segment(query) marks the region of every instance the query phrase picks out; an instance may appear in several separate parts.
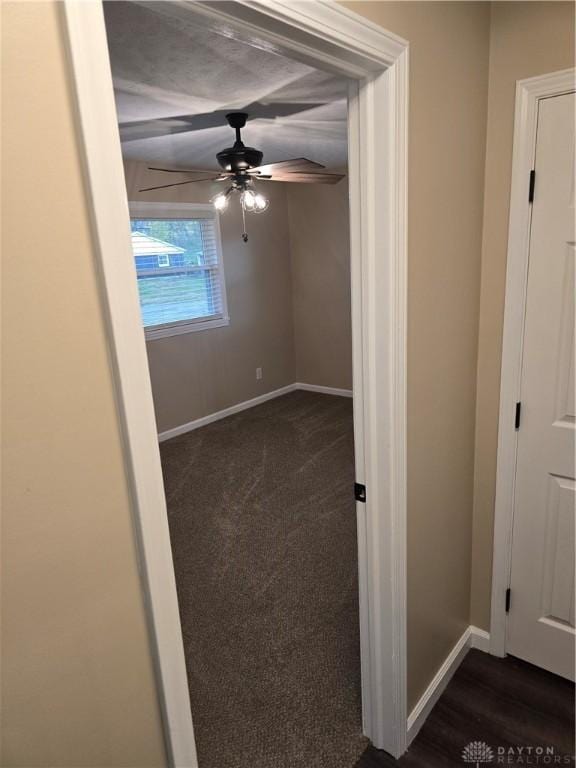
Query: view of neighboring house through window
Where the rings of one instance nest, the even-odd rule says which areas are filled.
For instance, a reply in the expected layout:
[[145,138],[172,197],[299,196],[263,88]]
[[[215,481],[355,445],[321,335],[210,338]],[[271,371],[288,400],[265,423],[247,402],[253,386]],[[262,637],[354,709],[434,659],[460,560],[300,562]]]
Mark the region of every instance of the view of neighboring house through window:
[[211,207],[179,204],[171,208],[166,204],[134,203],[131,207],[131,222],[132,244],[135,259],[142,318],[147,337],[152,338],[227,324],[225,290],[217,219]]

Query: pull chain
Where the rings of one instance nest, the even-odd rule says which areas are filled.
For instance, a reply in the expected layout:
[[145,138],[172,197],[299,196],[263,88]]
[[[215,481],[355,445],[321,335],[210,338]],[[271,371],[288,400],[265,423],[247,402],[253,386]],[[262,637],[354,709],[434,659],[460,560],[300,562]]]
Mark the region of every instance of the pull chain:
[[246,231],[245,210],[243,203],[241,206],[242,210],[242,216],[243,228],[242,239],[246,244],[248,241],[248,235]]

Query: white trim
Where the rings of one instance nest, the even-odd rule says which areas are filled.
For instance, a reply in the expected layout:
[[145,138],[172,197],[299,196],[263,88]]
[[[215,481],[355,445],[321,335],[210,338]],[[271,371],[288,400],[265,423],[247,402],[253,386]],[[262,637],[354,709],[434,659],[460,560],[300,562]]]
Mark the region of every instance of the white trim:
[[162,219],[160,220],[173,219],[213,219],[219,222],[220,218],[218,213],[213,205],[204,203],[176,202],[134,201],[129,201],[130,218]]
[[[254,45],[267,47],[319,67],[358,80],[349,98],[349,157],[353,335],[353,379],[357,480],[367,485],[367,503],[357,505],[363,714],[364,731],[376,746],[398,757],[406,748],[406,322],[408,43],[336,3],[320,0],[301,2],[290,0],[240,0],[234,3],[159,3],[159,11],[174,14],[202,13],[204,20],[225,35],[242,38]],[[134,502],[135,523],[141,546],[143,578],[149,598],[149,613],[170,764],[196,766],[181,637],[150,388],[129,238],[128,214],[101,2],[64,1],[87,174],[86,182],[94,220],[94,236],[108,318],[120,417],[123,421]]]
[[490,635],[488,633],[474,626],[468,626],[448,655],[426,690],[409,715],[407,723],[407,740],[409,745],[414,739],[465,657],[470,647],[488,653]]
[[448,655],[429,685],[409,715],[407,723],[408,738],[408,745],[412,742],[455,673],[469,650],[471,634],[470,627],[467,627]]
[[320,393],[345,397],[352,397],[352,390],[298,383],[294,383],[241,402],[178,426],[159,433],[158,437],[159,443],[194,430],[237,413],[259,405],[265,402],[293,391],[300,390]]
[[297,382],[295,385],[295,389],[300,390],[344,397],[353,398],[353,391],[349,389],[344,389],[326,386]]
[[144,328],[145,337],[147,341],[152,341],[162,338],[207,330],[215,328],[228,326],[231,322],[228,316],[222,317],[218,316],[214,319],[205,319],[174,324],[168,324]]
[[[195,13],[195,24],[202,24],[202,17],[209,28],[226,36],[239,38],[255,46],[276,51],[307,64],[358,80],[382,71],[386,67],[393,67],[408,48],[407,41],[363,17],[331,0],[242,0],[214,3],[209,0],[167,0],[158,6],[158,11],[176,18],[188,19],[190,9]],[[144,4],[147,0],[135,0]]]
[[[353,317],[362,319],[353,327],[354,345],[362,351],[353,357],[355,416],[355,430],[357,480],[367,487],[367,502],[358,505],[360,616],[363,681],[363,730],[375,746],[399,757],[406,750],[406,378],[407,126],[408,62],[406,49],[385,73],[364,80],[349,107],[349,173],[351,188],[351,233]],[[353,305],[361,300],[361,309]],[[351,162],[356,155],[360,163]]]
[[540,99],[555,96],[574,90],[575,69],[568,70],[519,81],[516,88],[516,100],[506,285],[501,378],[495,509],[491,612],[490,653],[503,657],[506,652],[506,628],[505,593],[510,581],[513,513],[517,443],[517,433],[514,427],[515,404],[520,398],[520,392],[531,217],[531,209],[527,195],[529,175],[534,166],[538,105]]
[[159,442],[163,442],[172,438],[200,428],[206,425],[225,418],[236,413],[246,410],[259,405],[269,400],[276,398],[293,391],[298,387],[294,383],[228,407],[219,411],[213,413],[159,433],[158,438]]
[[471,647],[478,650],[488,653],[490,650],[490,633],[475,626],[470,626],[470,639]]
[[129,201],[130,219],[144,218],[149,219],[208,219],[213,221],[216,244],[217,264],[208,268],[217,273],[220,290],[221,311],[211,317],[204,317],[144,327],[144,333],[147,341],[227,326],[231,323],[228,313],[227,293],[223,255],[219,214],[211,204],[199,203],[186,203]]
[[135,531],[139,552],[141,573],[168,758],[171,766],[197,768],[197,759],[193,729],[162,475],[144,335],[142,328],[135,267],[132,250],[128,208],[102,4],[98,2],[84,3],[68,0],[63,5],[76,96],[77,114],[97,264],[99,268],[119,418],[121,423],[126,469],[133,506]]
[[[371,686],[365,684],[372,676],[371,629],[369,619],[370,612],[368,564],[362,561],[367,559],[368,543],[367,516],[362,513],[361,505],[357,502],[357,522],[360,636],[362,714],[362,723],[363,733],[368,734],[372,726],[373,695]],[[364,391],[363,378],[364,374],[363,353],[364,315],[362,298],[363,284],[361,259],[351,259],[351,312],[353,341],[352,348],[353,389],[357,394]],[[359,120],[360,88],[359,83],[353,79],[349,86],[348,109],[349,143],[348,150],[349,163],[348,170],[349,196],[350,200],[359,198],[361,189],[360,174]],[[364,404],[363,398],[353,397],[354,429],[355,473],[356,482],[365,483]],[[349,219],[351,244],[355,243],[359,249],[362,245],[362,209],[351,205],[349,212]],[[352,162],[352,158],[356,158],[358,162]]]

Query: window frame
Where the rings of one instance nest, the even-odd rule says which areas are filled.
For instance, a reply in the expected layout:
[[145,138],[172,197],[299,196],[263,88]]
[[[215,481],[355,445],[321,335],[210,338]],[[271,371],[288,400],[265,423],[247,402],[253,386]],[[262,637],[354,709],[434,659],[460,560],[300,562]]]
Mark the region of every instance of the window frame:
[[147,341],[220,327],[228,326],[230,322],[228,310],[220,225],[220,218],[217,212],[211,204],[190,203],[154,202],[129,201],[130,222],[134,219],[162,220],[177,219],[210,219],[214,221],[217,257],[217,270],[220,287],[222,311],[216,315],[178,321],[150,326],[142,326]]

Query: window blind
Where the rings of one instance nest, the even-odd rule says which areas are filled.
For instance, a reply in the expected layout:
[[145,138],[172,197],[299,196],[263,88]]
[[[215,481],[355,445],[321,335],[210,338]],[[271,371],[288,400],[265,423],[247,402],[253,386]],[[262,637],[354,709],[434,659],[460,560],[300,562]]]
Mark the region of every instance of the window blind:
[[215,217],[203,218],[132,218],[131,223],[133,252],[135,260],[143,325],[148,330],[216,320],[224,318],[225,304],[223,293],[223,279]]

